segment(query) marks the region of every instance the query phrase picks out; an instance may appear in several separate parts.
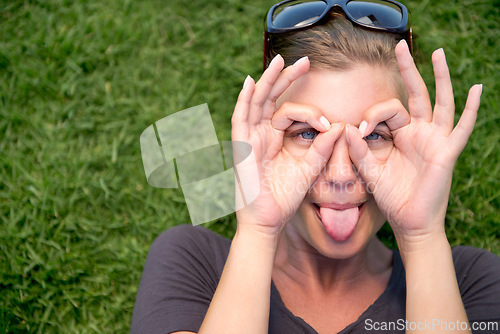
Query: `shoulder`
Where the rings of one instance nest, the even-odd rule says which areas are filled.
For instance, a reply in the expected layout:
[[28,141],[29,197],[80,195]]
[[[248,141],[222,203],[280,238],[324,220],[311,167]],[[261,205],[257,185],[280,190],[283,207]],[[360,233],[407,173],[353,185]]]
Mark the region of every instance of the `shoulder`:
[[174,227],[164,232],[157,237],[150,248],[144,268],[136,299],[132,318],[131,333],[167,333],[179,331],[186,331],[197,332],[203,320],[211,300],[216,289],[229,251],[231,241],[202,226],[194,226],[185,224]]
[[173,227],[165,231],[158,236],[152,245],[156,247],[167,243],[172,244],[170,243],[182,245],[187,242],[188,244],[201,242],[204,243],[230,243],[230,240],[204,227],[199,225],[195,226],[188,224],[181,224]]
[[231,242],[230,240],[202,226],[195,226],[184,224],[170,228],[158,236],[153,243],[148,254],[148,260],[152,257],[167,258],[172,261],[178,259],[183,261],[197,259],[197,262],[204,259],[213,264],[220,262],[225,262]]
[[500,308],[500,258],[496,255],[486,250],[468,246],[456,246],[452,250],[454,264],[458,283],[463,302],[467,312],[470,321],[480,321],[493,320],[500,321],[500,315],[498,311]]
[[154,243],[160,243],[163,241],[167,240],[170,242],[175,242],[180,240],[184,241],[211,240],[216,240],[220,241],[225,240],[229,241],[229,240],[210,230],[200,225],[195,226],[188,224],[182,224],[173,227],[167,230],[162,233],[156,238]]
[[468,276],[482,276],[491,272],[498,274],[500,270],[500,258],[496,255],[484,249],[481,249],[469,246],[456,246],[452,248],[453,260],[457,274],[457,278],[459,282],[467,279]]

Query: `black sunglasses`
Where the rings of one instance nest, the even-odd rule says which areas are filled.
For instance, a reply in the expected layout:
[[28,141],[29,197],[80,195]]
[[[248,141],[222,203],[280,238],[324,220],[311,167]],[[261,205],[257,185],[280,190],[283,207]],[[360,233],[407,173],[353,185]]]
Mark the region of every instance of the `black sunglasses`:
[[354,23],[364,28],[398,34],[407,41],[411,52],[412,48],[412,33],[409,20],[409,13],[405,6],[398,2],[390,0],[285,0],[276,4],[268,11],[265,23],[264,54],[264,69],[266,68],[269,61],[271,46],[271,37],[275,35],[299,30],[303,30],[325,22],[328,17],[328,13],[333,9],[341,9],[348,19]]

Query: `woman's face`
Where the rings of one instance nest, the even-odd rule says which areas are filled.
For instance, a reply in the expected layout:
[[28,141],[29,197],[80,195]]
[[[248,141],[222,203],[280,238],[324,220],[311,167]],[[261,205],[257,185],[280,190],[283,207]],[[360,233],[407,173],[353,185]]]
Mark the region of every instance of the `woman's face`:
[[[306,196],[297,213],[287,227],[293,231],[306,247],[312,247],[320,253],[331,258],[347,258],[353,256],[366,246],[385,221],[364,181],[354,168],[349,156],[345,132],[335,144],[331,157]],[[363,119],[365,111],[376,104],[394,98],[398,98],[397,91],[387,70],[365,65],[359,65],[353,69],[344,71],[336,71],[320,69],[312,69],[292,84],[277,102],[279,107],[284,101],[300,104],[311,105],[319,109],[330,123],[338,122],[358,126]],[[285,132],[283,146],[290,154],[299,157],[310,147],[317,132],[308,123],[294,122]],[[365,137],[369,148],[379,159],[386,160],[392,151],[393,145],[391,132],[385,123],[380,123],[373,132]]]

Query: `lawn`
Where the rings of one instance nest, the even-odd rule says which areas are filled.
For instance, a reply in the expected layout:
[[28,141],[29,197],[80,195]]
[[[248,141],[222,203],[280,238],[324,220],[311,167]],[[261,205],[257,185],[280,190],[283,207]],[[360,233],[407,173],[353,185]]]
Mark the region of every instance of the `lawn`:
[[[203,103],[208,103],[219,140],[230,140],[230,117],[239,90],[247,73],[258,79],[261,69],[262,27],[264,14],[273,1],[201,0],[186,1],[74,0],[13,0],[0,2],[0,208],[0,333],[128,333],[136,293],[148,249],[156,236],[168,227],[190,222],[182,192],[177,189],[156,189],[147,184],[142,164],[139,137],[146,127],[167,115]],[[452,245],[467,244],[488,249],[500,255],[500,164],[500,112],[498,83],[500,46],[498,42],[500,7],[492,1],[470,1],[427,0],[405,2],[412,12],[414,30],[418,36],[417,61],[432,94],[434,87],[429,55],[440,46],[445,49],[453,78],[458,114],[462,110],[469,87],[476,83],[484,83],[482,103],[475,131],[456,167],[447,219],[448,236]],[[223,235],[232,236],[235,224],[233,215],[206,225]],[[393,244],[390,232],[386,228],[381,233],[386,243]]]

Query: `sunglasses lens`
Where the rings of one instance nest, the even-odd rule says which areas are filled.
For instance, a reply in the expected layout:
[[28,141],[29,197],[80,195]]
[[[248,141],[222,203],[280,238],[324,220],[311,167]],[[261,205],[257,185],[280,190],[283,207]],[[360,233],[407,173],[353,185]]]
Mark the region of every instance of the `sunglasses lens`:
[[398,6],[389,2],[373,0],[359,1],[354,0],[347,3],[347,12],[352,18],[354,20],[366,26],[389,28],[395,28],[400,26],[403,20],[402,9]]
[[289,2],[277,7],[273,13],[272,22],[275,28],[283,29],[294,28],[299,28],[317,21],[324,13],[327,9],[327,3],[323,1],[310,1],[298,0]]

